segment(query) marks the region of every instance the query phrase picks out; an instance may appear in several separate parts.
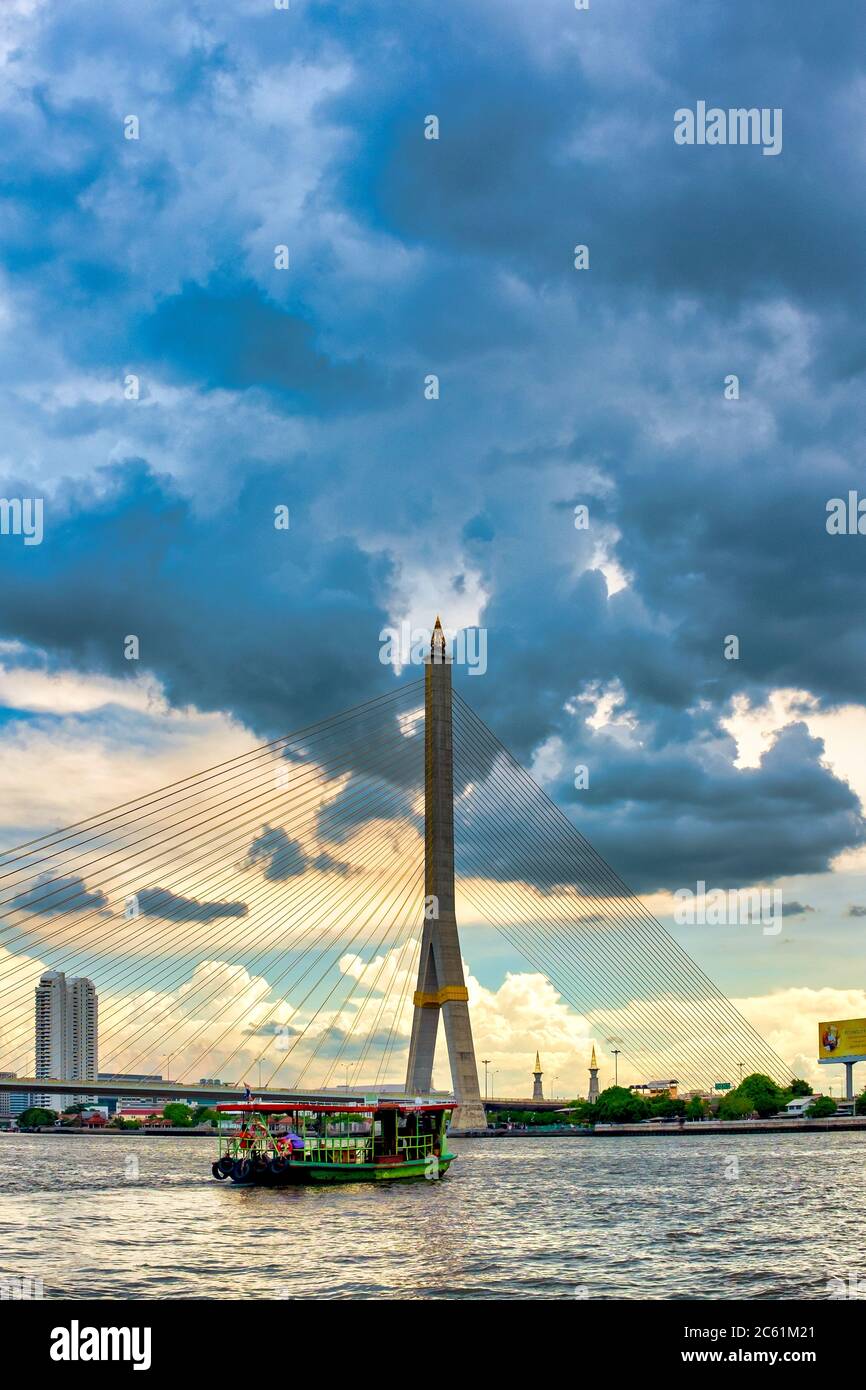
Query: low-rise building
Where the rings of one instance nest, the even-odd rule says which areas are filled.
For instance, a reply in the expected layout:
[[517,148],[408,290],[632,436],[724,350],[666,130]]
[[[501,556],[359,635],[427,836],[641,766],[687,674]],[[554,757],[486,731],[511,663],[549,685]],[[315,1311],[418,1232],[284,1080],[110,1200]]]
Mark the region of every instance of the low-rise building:
[[637,1094],[641,1095],[650,1100],[664,1098],[677,1099],[678,1093],[678,1080],[656,1080],[632,1085],[630,1089]]
[[798,1118],[804,1116],[808,1108],[815,1100],[819,1098],[817,1094],[792,1098],[778,1115],[788,1118]]
[[125,1120],[138,1120],[144,1125],[161,1127],[170,1126],[171,1122],[162,1114],[162,1106],[155,1106],[129,1105],[117,1110],[117,1116]]

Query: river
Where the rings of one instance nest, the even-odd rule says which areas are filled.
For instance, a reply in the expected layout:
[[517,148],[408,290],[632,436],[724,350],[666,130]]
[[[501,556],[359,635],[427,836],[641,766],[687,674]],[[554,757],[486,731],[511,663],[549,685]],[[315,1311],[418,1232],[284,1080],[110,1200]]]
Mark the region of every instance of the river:
[[866,1280],[866,1198],[863,1177],[866,1135],[845,1134],[452,1140],[459,1157],[447,1179],[437,1182],[278,1190],[243,1189],[210,1177],[214,1146],[209,1140],[125,1135],[51,1136],[0,1134],[0,1276],[40,1278],[46,1299],[374,1299],[826,1299],[829,1278]]

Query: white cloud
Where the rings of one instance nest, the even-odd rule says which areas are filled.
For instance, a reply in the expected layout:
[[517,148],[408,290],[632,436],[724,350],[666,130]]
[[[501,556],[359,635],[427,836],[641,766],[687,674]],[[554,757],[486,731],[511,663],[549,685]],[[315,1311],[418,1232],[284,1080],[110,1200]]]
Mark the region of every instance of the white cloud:
[[[780,1056],[798,1069],[797,1073],[812,1083],[816,1089],[828,1092],[831,1082],[837,1096],[844,1077],[844,1067],[817,1065],[818,1022],[839,1019],[866,1017],[866,989],[792,987],[761,996],[742,998],[732,1001]],[[859,1075],[855,1070],[855,1087],[862,1090],[866,1083],[866,1071],[861,1067]]]

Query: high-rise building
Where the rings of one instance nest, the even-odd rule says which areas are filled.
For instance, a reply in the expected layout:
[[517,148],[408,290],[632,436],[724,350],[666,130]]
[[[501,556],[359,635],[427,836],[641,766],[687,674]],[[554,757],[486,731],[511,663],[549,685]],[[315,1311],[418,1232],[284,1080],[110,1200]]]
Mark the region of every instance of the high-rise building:
[[587,1099],[589,1103],[593,1103],[599,1098],[598,1067],[594,1045],[593,1045],[590,1065],[589,1070],[589,1087]]
[[533,1073],[534,1078],[533,1093],[533,1100],[544,1100],[542,1081],[543,1073],[541,1067],[539,1053],[536,1052],[535,1067]]
[[[97,1078],[98,1031],[98,1000],[94,982],[84,977],[67,977],[63,971],[48,971],[42,975],[35,992],[36,1077],[93,1080]],[[61,1111],[78,1097],[85,1100],[94,1098],[78,1091],[65,1094],[36,1094],[34,1104]]]
[[[14,1119],[31,1105],[31,1095],[26,1092],[0,1091],[0,1119]],[[0,1079],[7,1080],[14,1080],[17,1074],[13,1072],[0,1072]]]

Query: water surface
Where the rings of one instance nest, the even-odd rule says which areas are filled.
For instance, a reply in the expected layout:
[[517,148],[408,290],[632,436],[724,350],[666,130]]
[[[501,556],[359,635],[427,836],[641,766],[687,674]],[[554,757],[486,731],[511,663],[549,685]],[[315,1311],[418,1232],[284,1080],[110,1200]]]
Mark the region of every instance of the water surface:
[[452,1140],[459,1159],[442,1182],[346,1186],[332,1189],[241,1189],[210,1177],[215,1145],[207,1139],[114,1135],[72,1136],[0,1135],[0,1275],[41,1277],[46,1299],[154,1299],[395,1298],[408,1299],[825,1299],[829,1280],[859,1274],[866,1288],[866,1196],[863,1181],[866,1134]]

